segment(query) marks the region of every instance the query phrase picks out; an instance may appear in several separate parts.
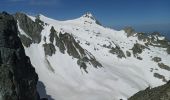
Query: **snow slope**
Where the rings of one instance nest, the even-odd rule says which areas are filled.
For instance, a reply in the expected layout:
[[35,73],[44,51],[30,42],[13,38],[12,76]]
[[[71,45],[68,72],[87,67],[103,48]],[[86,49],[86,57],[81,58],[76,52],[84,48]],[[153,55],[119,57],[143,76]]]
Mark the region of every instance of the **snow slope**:
[[[161,62],[167,65],[170,65],[170,56],[166,54],[166,49],[152,46],[149,46],[150,49],[146,49],[140,54],[141,60],[135,58],[131,50],[135,43],[145,44],[144,40],[140,42],[136,36],[127,37],[127,33],[123,30],[119,31],[104,27],[96,23],[96,19],[91,15],[93,14],[88,13],[79,18],[71,20],[64,21],[60,21],[49,18],[42,15],[39,16],[41,21],[47,24],[43,26],[44,28],[41,34],[42,41],[38,44],[34,43],[29,47],[25,47],[26,54],[30,57],[31,61],[37,72],[39,76],[39,80],[43,82],[46,88],[47,94],[51,96],[55,100],[118,100],[122,99],[125,100],[132,95],[137,92],[144,89],[149,86],[155,87],[166,83],[159,79],[154,77],[153,73],[158,73],[164,76],[168,80],[170,79],[170,75],[169,71],[160,68],[157,63],[152,60],[153,57],[159,57],[163,60]],[[46,37],[46,43],[50,43],[49,36],[52,25],[59,34],[60,31],[63,35],[66,32],[72,35],[82,48],[87,50],[89,52],[101,63],[103,67],[99,68],[95,68],[89,64],[87,68],[88,74],[77,64],[77,59],[70,56],[66,53],[64,54],[60,52],[58,47],[55,45],[56,51],[54,55],[50,56],[45,55],[43,46],[42,46],[45,42],[42,38]],[[126,51],[129,51],[131,53],[131,57],[120,58],[116,55],[109,52],[110,48],[105,47],[108,46],[115,47],[118,45],[126,55]],[[18,25],[20,32],[28,37],[24,32]],[[29,16],[34,22],[36,17]],[[45,94],[40,96],[45,97]]]

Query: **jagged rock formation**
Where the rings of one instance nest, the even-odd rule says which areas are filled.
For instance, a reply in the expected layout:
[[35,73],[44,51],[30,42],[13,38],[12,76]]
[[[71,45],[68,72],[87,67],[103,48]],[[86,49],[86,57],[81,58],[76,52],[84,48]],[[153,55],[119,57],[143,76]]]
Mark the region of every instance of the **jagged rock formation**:
[[170,100],[170,80],[168,83],[162,86],[161,86],[154,88],[150,89],[149,87],[144,90],[137,93],[133,96],[128,99],[129,100]]
[[31,43],[40,43],[41,39],[41,32],[43,28],[43,24],[39,19],[39,17],[36,18],[34,23],[34,21],[33,21],[28,17],[24,14],[22,13],[16,13],[15,16],[16,20],[18,20],[18,23],[21,28],[31,39],[31,40],[27,37],[23,37],[25,36],[21,35],[22,36],[22,40],[21,38],[23,44],[28,47]]
[[30,61],[29,57],[26,56],[25,53],[24,49],[20,40],[18,36],[17,26],[16,22],[13,17],[5,12],[1,13],[0,14],[0,100],[39,100],[39,96],[36,89],[36,85],[38,80],[38,76],[35,72],[35,70],[31,64]]
[[51,46],[49,45],[47,49],[47,46],[45,48],[45,45],[46,45],[48,44],[45,44],[44,45],[45,53],[47,54],[48,52],[48,55],[52,56],[52,54],[55,54],[55,50],[56,50],[53,44],[54,39],[56,41],[55,45],[59,48],[60,52],[64,54],[65,52],[66,50],[68,54],[74,58],[77,58],[78,59],[77,64],[81,67],[79,68],[83,68],[85,72],[89,72],[86,70],[87,66],[86,63],[88,63],[92,64],[95,68],[99,67],[103,67],[102,66],[95,58],[91,53],[86,50],[83,49],[75,40],[73,36],[68,33],[61,34],[63,33],[59,32],[56,32],[56,31],[53,26],[52,26],[50,30],[50,38],[49,38]]

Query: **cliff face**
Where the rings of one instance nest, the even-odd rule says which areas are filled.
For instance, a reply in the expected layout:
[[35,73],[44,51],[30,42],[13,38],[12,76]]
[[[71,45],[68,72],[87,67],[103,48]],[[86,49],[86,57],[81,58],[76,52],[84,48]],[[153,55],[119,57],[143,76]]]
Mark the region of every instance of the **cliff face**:
[[8,13],[2,12],[4,13],[0,13],[0,100],[39,100],[39,97],[36,89],[36,85],[38,80],[38,76],[35,72],[35,70],[31,64],[30,61],[29,57],[26,56],[25,53],[24,49],[20,40],[18,36],[18,31],[16,23],[12,15],[6,14]]

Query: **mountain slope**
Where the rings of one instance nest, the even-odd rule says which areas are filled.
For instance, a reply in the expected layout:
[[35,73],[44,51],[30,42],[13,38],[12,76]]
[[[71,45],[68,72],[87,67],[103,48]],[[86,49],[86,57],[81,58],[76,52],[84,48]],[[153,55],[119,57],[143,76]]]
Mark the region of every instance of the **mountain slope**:
[[97,20],[91,15],[93,14],[88,13],[79,18],[72,20],[63,21],[59,21],[40,15],[35,17],[19,13],[18,12],[15,16],[18,22],[18,26],[20,34],[19,36],[24,46],[26,53],[31,59],[31,61],[37,72],[41,81],[46,85],[47,93],[57,100],[75,100],[79,99],[84,100],[113,100],[126,99],[132,95],[140,90],[142,90],[149,86],[153,87],[161,85],[166,83],[170,78],[169,68],[170,64],[170,56],[168,55],[169,51],[169,42],[162,36],[155,34],[147,36],[141,33],[134,33],[130,28],[124,30],[118,31],[101,26]]

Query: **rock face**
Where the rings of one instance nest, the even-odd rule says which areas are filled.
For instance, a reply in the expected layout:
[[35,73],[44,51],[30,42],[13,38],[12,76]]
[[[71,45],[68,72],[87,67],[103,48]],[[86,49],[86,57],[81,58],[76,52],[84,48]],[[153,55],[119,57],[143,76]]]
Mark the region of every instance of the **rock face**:
[[16,22],[14,18],[10,15],[5,12],[1,13],[0,14],[0,100],[39,100],[39,96],[36,89],[36,85],[38,80],[38,76],[35,72],[35,70],[31,64],[30,61],[29,57],[26,56],[25,53],[24,49],[20,40],[18,36],[18,32]]
[[129,100],[170,100],[170,80],[168,83],[162,86],[157,87],[152,89],[148,88],[143,91],[141,91],[136,94],[128,99]]
[[22,43],[26,46],[29,46],[32,42],[35,43],[40,43],[41,41],[41,32],[43,28],[42,24],[43,26],[43,24],[39,19],[39,18],[38,16],[35,20],[35,22],[31,20],[28,16],[22,13],[16,13],[15,16],[16,20],[17,20],[19,25],[24,32],[32,39],[31,43],[28,37],[28,39],[22,39],[23,38],[27,38],[25,37],[21,37]]

